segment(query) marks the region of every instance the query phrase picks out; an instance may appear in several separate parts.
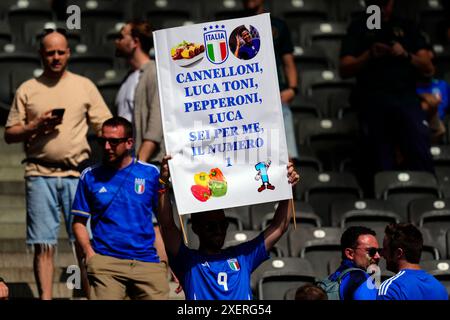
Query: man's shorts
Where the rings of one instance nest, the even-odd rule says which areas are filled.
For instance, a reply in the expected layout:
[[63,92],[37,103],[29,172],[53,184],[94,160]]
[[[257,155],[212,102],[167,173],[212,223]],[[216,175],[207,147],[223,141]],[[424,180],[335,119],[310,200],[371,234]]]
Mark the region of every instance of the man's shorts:
[[61,218],[61,210],[64,217],[67,233],[71,242],[75,240],[72,230],[72,225],[73,217],[70,213],[72,204],[76,191],[78,182],[78,178],[72,177],[43,177],[34,176],[30,177],[26,177],[26,197],[27,219],[27,244],[45,244],[56,245],[59,233]]

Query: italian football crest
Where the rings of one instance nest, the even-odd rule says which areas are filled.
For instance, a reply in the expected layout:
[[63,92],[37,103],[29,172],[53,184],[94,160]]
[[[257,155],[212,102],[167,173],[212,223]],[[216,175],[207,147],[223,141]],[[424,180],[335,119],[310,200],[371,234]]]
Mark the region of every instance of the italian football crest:
[[225,26],[223,24],[222,26],[216,25],[214,26],[213,25],[204,28],[204,40],[206,51],[206,55],[209,61],[215,64],[221,64],[227,59],[228,55],[228,42],[227,37],[226,30],[224,30]]
[[234,259],[228,259],[227,261],[229,266],[231,270],[235,271],[239,271],[240,270],[240,266],[237,260],[238,259],[232,258]]
[[145,179],[137,178],[135,178],[135,180],[134,189],[137,194],[141,194],[144,193],[145,189]]

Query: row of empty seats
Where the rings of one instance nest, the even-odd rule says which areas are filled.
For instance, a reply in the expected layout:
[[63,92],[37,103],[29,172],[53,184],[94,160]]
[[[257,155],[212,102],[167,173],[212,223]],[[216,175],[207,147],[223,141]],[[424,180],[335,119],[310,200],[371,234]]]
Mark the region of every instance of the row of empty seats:
[[[283,258],[274,258],[265,262],[257,269],[252,274],[251,285],[257,299],[264,300],[294,300],[296,288],[308,283],[312,283],[323,278],[336,270],[340,263],[340,256],[338,252],[335,252],[330,260],[322,260],[322,266],[326,266],[326,274],[318,276],[316,266],[307,259],[291,257]],[[450,295],[450,260],[423,260],[420,264],[422,268],[430,273],[440,281],[447,289]],[[379,283],[393,276],[392,272],[386,270],[385,261],[381,259],[380,264],[381,272],[379,276]]]

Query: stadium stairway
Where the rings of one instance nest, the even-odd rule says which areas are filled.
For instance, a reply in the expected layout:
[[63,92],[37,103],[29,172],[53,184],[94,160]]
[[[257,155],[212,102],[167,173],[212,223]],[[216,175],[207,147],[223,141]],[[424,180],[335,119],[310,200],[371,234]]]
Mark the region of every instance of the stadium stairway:
[[[33,272],[33,251],[25,244],[26,230],[26,218],[24,172],[24,166],[20,163],[25,157],[22,144],[6,144],[4,140],[4,127],[0,127],[0,246],[0,276],[6,280],[10,289],[10,299],[23,299],[38,298],[38,293]],[[55,258],[55,269],[53,283],[53,299],[82,299],[80,291],[69,289],[66,284],[66,280],[72,273],[66,271],[68,266],[77,264],[65,230],[65,223],[61,224],[59,236],[59,241]],[[175,294],[176,282],[170,281],[170,299],[184,299],[184,293]]]

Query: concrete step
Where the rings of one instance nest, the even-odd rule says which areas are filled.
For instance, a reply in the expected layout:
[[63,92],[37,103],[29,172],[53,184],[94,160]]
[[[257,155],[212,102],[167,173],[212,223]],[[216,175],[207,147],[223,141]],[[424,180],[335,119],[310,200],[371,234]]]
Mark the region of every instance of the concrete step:
[[25,182],[23,178],[20,180],[5,180],[0,177],[0,195],[20,195],[24,196],[25,194]]
[[[7,283],[14,282],[21,282],[34,283],[35,281],[33,268],[31,265],[26,267],[12,267],[0,268],[0,273]],[[72,274],[67,272],[67,266],[55,268],[53,280],[54,283],[66,283],[67,278]]]
[[[16,267],[14,268],[23,267],[33,267],[33,255],[30,251],[30,253],[0,253],[0,268],[5,267]],[[55,267],[62,267],[70,265],[76,265],[77,263],[73,253],[65,252],[59,252],[55,257],[54,261]]]
[[[21,239],[26,237],[26,224],[24,223],[18,222],[20,223],[1,223],[0,226],[0,239]],[[68,237],[67,233],[65,229],[64,223],[61,223],[58,238],[61,239],[67,239]]]
[[[33,250],[32,246],[27,246],[25,238],[18,238],[16,239],[0,239],[0,253],[31,253],[32,255]],[[57,246],[57,252],[68,253],[72,252],[72,248],[69,239],[59,239]]]
[[2,166],[9,167],[17,167],[24,168],[24,164],[21,163],[22,160],[26,158],[26,156],[24,152],[20,152],[4,153],[0,146],[1,153],[0,154],[0,162]]
[[11,167],[2,166],[1,168],[0,166],[0,180],[5,181],[23,181],[24,177],[24,168],[22,167],[15,167],[11,166]]
[[25,197],[21,195],[1,195],[0,193],[0,212],[4,207],[19,208],[25,208],[26,206]]
[[24,208],[8,207],[0,207],[0,225],[6,223],[26,223],[26,209]]
[[[38,292],[37,287],[35,283],[27,282],[16,282],[8,283],[9,290],[10,294],[10,299],[38,299]],[[72,299],[74,295],[74,290],[69,289],[65,283],[61,283],[53,283],[53,299]]]

